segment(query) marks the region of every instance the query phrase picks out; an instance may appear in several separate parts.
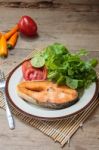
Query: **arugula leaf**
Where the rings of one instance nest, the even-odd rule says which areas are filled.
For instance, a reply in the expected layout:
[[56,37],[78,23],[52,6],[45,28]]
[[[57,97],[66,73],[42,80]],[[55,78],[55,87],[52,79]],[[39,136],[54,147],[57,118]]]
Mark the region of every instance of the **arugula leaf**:
[[48,47],[44,49],[44,51],[43,55],[46,60],[50,58],[50,56],[55,55],[53,56],[58,56],[56,55],[60,56],[64,54],[67,54],[68,53],[68,49],[67,48],[66,49],[64,45],[57,43],[52,44],[54,45],[49,45]]
[[96,67],[98,63],[98,59],[97,61],[94,57],[91,61],[90,59],[90,63],[92,67]]
[[78,80],[70,78],[71,77],[66,77],[66,85],[73,89],[76,89],[78,86]]
[[76,54],[79,56],[84,56],[88,55],[88,51],[87,51],[84,49],[80,49],[78,53]]

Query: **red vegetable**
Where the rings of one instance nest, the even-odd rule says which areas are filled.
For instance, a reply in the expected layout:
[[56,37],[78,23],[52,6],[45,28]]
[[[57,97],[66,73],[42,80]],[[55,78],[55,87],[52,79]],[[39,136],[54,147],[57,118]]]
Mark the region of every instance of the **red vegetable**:
[[26,60],[22,65],[22,70],[23,76],[23,78],[27,69],[32,68],[32,66],[30,62],[31,61]]
[[31,81],[32,80],[45,80],[47,77],[47,69],[44,67],[40,68],[36,68],[32,67],[30,61],[25,61],[22,65],[22,70],[24,79],[27,80]]
[[27,36],[32,36],[36,35],[37,31],[37,24],[36,23],[31,17],[27,16],[22,16],[22,17],[19,22],[18,24],[19,28],[19,31],[23,34]]

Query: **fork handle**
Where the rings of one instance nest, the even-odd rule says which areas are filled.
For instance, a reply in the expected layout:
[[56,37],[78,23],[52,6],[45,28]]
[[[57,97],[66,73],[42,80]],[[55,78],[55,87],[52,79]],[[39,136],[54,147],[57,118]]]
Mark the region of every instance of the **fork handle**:
[[6,114],[9,126],[10,129],[14,129],[15,128],[14,123],[14,121],[10,110],[8,106],[8,104],[6,104]]
[[4,91],[3,93],[5,102],[6,114],[9,126],[10,129],[14,129],[15,127],[14,122],[14,118],[13,120],[12,114],[8,105],[7,100],[5,93]]

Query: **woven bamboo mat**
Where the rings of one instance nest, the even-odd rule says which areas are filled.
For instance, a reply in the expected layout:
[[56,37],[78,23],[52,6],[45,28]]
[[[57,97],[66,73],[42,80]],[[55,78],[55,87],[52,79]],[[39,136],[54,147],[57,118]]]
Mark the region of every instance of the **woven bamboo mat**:
[[[18,118],[25,123],[27,123],[27,124],[32,126],[38,129],[45,134],[50,137],[56,142],[58,142],[63,146],[67,143],[69,143],[70,139],[75,132],[81,127],[82,127],[84,122],[90,115],[95,109],[99,104],[99,98],[96,99],[82,112],[81,113],[71,117],[63,120],[51,121],[43,121],[35,119],[34,119],[31,117],[25,115],[14,107],[14,106],[9,103],[11,107],[11,109],[14,115]],[[4,101],[3,101],[2,97],[2,93],[0,93],[0,107],[4,109],[5,109]],[[34,54],[34,50],[33,53],[31,53],[26,59],[30,57],[33,54]],[[99,73],[98,76],[99,78]]]

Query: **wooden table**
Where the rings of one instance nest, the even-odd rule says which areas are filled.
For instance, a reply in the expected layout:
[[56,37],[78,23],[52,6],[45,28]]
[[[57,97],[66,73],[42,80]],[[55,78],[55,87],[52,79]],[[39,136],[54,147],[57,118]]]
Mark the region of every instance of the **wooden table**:
[[[25,0],[21,4],[18,0],[15,2],[10,2],[3,1],[5,2],[0,2],[0,31],[5,32],[16,24],[22,15],[28,15],[35,19],[38,25],[38,32],[39,36],[36,38],[30,39],[22,37],[19,37],[16,47],[13,50],[9,51],[9,55],[7,59],[0,59],[0,64],[5,63],[2,65],[0,65],[5,72],[6,73],[16,65],[34,49],[41,49],[49,44],[56,42],[62,43],[75,52],[77,50],[81,48],[86,48],[89,52],[88,58],[95,57],[99,59],[99,6],[97,1],[97,5],[88,5],[77,3],[69,5],[71,3],[65,3],[58,1],[52,1],[38,2],[30,0],[28,2]],[[60,150],[61,148],[59,144],[53,142],[53,140],[46,136],[42,133],[36,129],[28,126],[21,122],[15,117],[15,123],[16,127],[14,131],[9,130],[7,122],[5,115],[5,111],[0,108],[0,150],[28,150],[26,149],[33,150]],[[70,148],[66,145],[63,149],[70,150],[99,150],[99,108],[97,108],[86,122],[84,125],[83,130],[79,129],[71,140]],[[99,64],[97,68],[99,72]]]

